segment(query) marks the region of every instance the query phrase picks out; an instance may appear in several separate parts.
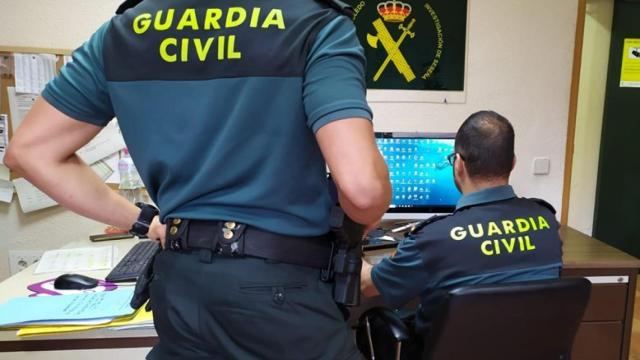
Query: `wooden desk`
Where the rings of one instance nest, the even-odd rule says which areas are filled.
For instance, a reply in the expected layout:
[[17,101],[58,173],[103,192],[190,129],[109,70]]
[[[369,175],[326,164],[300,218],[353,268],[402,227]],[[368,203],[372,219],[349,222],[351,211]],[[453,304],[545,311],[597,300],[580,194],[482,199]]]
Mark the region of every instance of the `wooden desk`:
[[562,277],[582,276],[589,278],[592,282],[591,296],[582,322],[575,339],[572,355],[574,359],[585,360],[591,360],[628,359],[637,277],[640,266],[640,260],[595,239],[565,226],[560,230],[563,241],[563,264]]
[[[563,227],[561,231],[564,252],[562,276],[586,276],[593,282],[591,298],[574,344],[573,358],[578,360],[589,359],[607,360],[612,359],[628,359],[636,280],[640,264],[639,260],[595,239],[570,228]],[[102,329],[61,335],[24,338],[15,337],[15,331],[0,331],[0,351],[32,351],[78,349],[150,347],[158,341],[154,330],[116,331]],[[55,274],[33,275],[34,266],[0,283],[0,303],[12,297],[28,295],[27,284],[57,276]],[[118,261],[133,244],[133,239],[113,242],[118,248]],[[90,276],[102,278],[106,275],[107,271],[86,272]],[[71,245],[75,247],[90,246],[86,243]],[[93,244],[93,246],[103,246],[110,243]],[[362,309],[356,309],[355,315]]]
[[[106,329],[86,331],[55,335],[28,337],[23,338],[17,337],[15,330],[0,331],[0,352],[30,351],[117,348],[150,347],[157,343],[157,336],[155,330],[130,330],[114,331]],[[10,298],[29,295],[30,293],[26,286],[33,283],[57,277],[60,273],[33,274],[37,263],[0,283],[0,303],[4,303]],[[84,242],[74,243],[64,246],[68,248],[115,245],[115,265],[138,240],[129,239],[122,240],[97,243]],[[110,270],[80,272],[91,277],[104,279]]]

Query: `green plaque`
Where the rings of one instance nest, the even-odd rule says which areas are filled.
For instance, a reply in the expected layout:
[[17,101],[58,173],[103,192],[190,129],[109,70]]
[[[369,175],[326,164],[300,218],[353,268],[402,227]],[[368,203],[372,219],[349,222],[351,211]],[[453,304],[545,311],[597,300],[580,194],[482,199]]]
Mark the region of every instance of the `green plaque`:
[[355,22],[358,36],[364,48],[367,61],[367,88],[374,89],[432,90],[445,91],[464,91],[467,11],[467,0],[399,1],[395,0],[383,1],[348,1],[353,6]]

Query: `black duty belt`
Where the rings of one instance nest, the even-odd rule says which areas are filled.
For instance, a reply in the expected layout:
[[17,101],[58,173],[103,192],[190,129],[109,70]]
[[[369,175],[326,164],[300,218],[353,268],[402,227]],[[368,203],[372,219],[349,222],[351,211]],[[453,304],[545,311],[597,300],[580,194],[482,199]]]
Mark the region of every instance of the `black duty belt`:
[[232,221],[215,221],[169,218],[166,222],[167,227],[166,242],[167,248],[175,251],[195,249],[209,249],[217,253],[228,256],[249,256],[320,269],[327,269],[331,261],[333,246],[332,236],[328,234],[314,237],[297,237],[278,234],[262,230]]

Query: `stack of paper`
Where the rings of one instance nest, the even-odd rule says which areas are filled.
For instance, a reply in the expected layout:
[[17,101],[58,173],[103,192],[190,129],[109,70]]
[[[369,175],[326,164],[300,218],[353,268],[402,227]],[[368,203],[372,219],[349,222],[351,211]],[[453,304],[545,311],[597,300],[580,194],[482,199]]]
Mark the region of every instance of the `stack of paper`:
[[102,328],[108,328],[114,330],[139,329],[146,328],[153,328],[153,316],[151,311],[146,311],[144,305],[131,316],[128,316],[117,318],[107,323],[91,325],[68,325],[46,326],[32,326],[21,328],[17,333],[18,336],[29,336],[71,332]]
[[110,322],[116,317],[129,316],[133,314],[135,310],[130,307],[129,303],[133,295],[134,288],[125,288],[112,291],[83,293],[79,294],[67,295],[32,297],[24,297],[14,298],[0,306],[0,327],[20,327],[30,325],[71,325],[102,324]]

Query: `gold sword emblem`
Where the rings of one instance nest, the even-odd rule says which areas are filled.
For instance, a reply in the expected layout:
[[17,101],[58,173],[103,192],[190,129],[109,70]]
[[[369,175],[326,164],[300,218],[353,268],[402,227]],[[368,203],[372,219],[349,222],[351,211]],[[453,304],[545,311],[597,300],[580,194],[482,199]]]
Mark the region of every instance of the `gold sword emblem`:
[[388,55],[378,70],[373,79],[375,81],[377,81],[390,62],[393,62],[397,69],[405,78],[408,83],[417,78],[399,48],[407,36],[413,38],[416,34],[410,31],[415,23],[415,18],[410,21],[408,26],[399,25],[399,29],[403,32],[398,40],[394,41],[391,35],[382,20],[378,19],[373,22],[373,25],[377,32],[377,36],[367,34],[367,41],[372,48],[378,48],[378,41],[382,44]]

